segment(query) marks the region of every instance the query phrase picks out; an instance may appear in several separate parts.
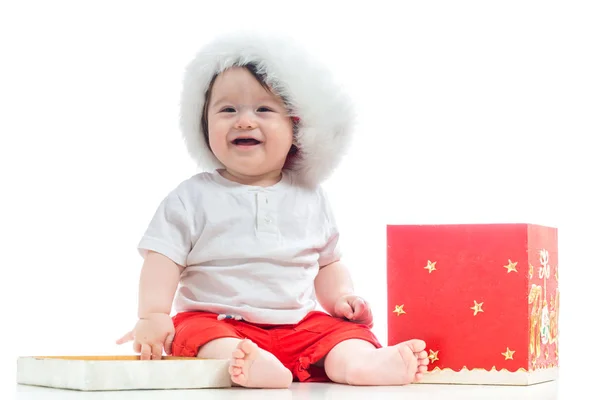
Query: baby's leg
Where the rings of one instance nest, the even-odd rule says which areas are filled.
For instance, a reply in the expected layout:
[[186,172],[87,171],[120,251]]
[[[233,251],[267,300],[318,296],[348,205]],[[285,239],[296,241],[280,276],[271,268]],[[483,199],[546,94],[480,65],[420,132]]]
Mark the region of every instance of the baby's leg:
[[260,348],[254,343],[247,339],[242,340],[235,338],[219,338],[211,341],[202,346],[199,351],[197,357],[211,359],[231,359],[230,363],[229,372],[232,380],[235,384],[246,387],[259,388],[288,388],[292,381],[292,374],[274,355]]
[[425,351],[425,342],[418,340],[411,340],[392,346],[378,349],[367,341],[356,339],[350,339],[342,342],[335,346],[325,358],[324,363],[326,373],[331,380],[335,382],[353,385],[403,385],[420,380],[427,367],[429,360]]

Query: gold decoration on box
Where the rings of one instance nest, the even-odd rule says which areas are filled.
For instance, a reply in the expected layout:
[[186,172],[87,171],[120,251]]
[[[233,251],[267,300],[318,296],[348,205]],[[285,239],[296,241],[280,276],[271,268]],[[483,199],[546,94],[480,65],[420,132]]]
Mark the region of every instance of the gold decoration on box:
[[556,368],[559,366],[558,363],[555,363],[551,362],[544,365],[537,365],[532,363],[532,367],[531,369],[532,371],[545,370]]
[[549,260],[549,252],[543,248],[539,253],[539,260],[540,266],[538,272],[538,277],[544,281],[544,286],[532,284],[528,296],[528,303],[532,305],[531,313],[529,319],[529,327],[530,333],[529,348],[530,354],[535,356],[533,363],[534,366],[536,359],[542,355],[542,345],[546,346],[558,342],[559,291],[557,286],[555,298],[551,295],[550,305],[547,300],[548,293],[547,288],[547,281],[551,275],[551,266]]
[[429,259],[427,262],[427,266],[424,267],[425,270],[426,268],[429,272],[430,273],[435,270],[436,270],[435,266],[437,262],[431,262]]
[[474,300],[474,306],[469,308],[473,310],[474,310],[474,316],[477,315],[478,312],[483,312],[482,306],[483,304],[483,302],[479,303],[478,304],[476,300]]
[[529,267],[529,278],[532,279],[533,277],[534,271],[534,267],[530,262]]
[[558,342],[559,330],[558,326],[559,318],[559,290],[557,286],[555,296],[551,296],[550,307],[550,338],[549,343],[553,344]]
[[508,263],[508,264],[503,267],[507,269],[507,273],[509,273],[513,271],[516,272],[518,272],[516,268],[518,262],[512,262],[509,258]]
[[543,293],[544,295],[542,311],[541,318],[540,331],[542,344],[547,345],[550,339],[550,320],[548,304],[547,297],[547,279],[550,278],[550,273],[549,254],[547,250],[543,249],[539,252],[540,256],[540,262],[541,266],[539,270],[539,277],[544,279],[544,289]]
[[511,373],[524,372],[529,372],[525,368],[521,367],[514,371],[510,371],[505,368],[499,370],[493,365],[491,369],[481,368],[474,368],[470,369],[464,366],[459,370],[455,370],[451,368],[447,367],[446,368],[442,368],[435,366],[430,372],[447,371],[458,372],[456,373],[463,372],[479,371],[492,372],[507,372]]
[[396,305],[394,311],[392,311],[398,315],[396,316],[400,316],[401,314],[405,314],[407,313],[403,310],[404,304],[400,305]]
[[530,332],[529,349],[531,355],[535,355],[535,358],[539,357],[541,350],[541,338],[539,324],[541,321],[541,295],[542,287],[535,284],[532,284],[528,297],[528,303],[533,305],[529,320],[529,330]]
[[515,352],[514,350],[510,350],[507,346],[507,348],[506,352],[501,353],[505,358],[505,360],[511,360],[513,359],[513,355]]
[[436,351],[430,350],[430,354],[428,355],[428,359],[429,357],[431,363],[435,362],[435,361],[439,360],[438,355],[439,351]]

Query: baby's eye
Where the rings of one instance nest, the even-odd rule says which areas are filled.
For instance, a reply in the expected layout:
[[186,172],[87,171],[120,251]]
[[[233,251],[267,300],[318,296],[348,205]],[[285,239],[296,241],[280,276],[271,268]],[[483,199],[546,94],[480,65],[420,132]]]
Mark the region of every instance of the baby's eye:
[[256,110],[259,112],[272,112],[272,110],[270,108],[266,107],[260,107]]
[[221,112],[226,112],[230,113],[231,112],[235,112],[235,109],[232,107],[226,107],[222,109]]

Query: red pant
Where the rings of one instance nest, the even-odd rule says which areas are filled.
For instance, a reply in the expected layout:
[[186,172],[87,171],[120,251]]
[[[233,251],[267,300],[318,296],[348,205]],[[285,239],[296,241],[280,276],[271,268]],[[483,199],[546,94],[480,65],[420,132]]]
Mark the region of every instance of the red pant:
[[196,357],[199,348],[208,342],[219,338],[230,337],[242,339],[247,338],[251,340],[261,348],[273,354],[292,372],[295,381],[308,382],[326,382],[330,381],[325,372],[323,367],[316,367],[315,363],[325,357],[334,346],[343,341],[350,339],[362,339],[379,348],[382,346],[367,326],[330,316],[322,312],[315,311],[308,314],[302,321],[294,325],[261,325],[231,319],[218,321],[217,314],[202,312],[186,312],[180,313],[173,317],[176,332],[172,348],[173,356],[188,357]]

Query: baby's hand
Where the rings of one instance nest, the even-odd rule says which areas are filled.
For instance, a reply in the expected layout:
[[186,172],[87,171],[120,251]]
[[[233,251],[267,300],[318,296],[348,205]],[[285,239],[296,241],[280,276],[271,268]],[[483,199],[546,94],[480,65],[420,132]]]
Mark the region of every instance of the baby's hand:
[[369,305],[365,300],[358,296],[354,295],[346,295],[339,298],[336,303],[334,308],[335,316],[344,317],[351,321],[369,326],[372,326],[373,320],[372,313]]
[[117,340],[117,344],[122,344],[133,340],[134,352],[140,353],[141,360],[158,360],[162,358],[163,346],[167,355],[171,355],[172,350],[171,348],[175,332],[172,320],[168,314],[156,313],[150,315],[146,318],[140,319],[132,331],[128,332],[124,336]]

